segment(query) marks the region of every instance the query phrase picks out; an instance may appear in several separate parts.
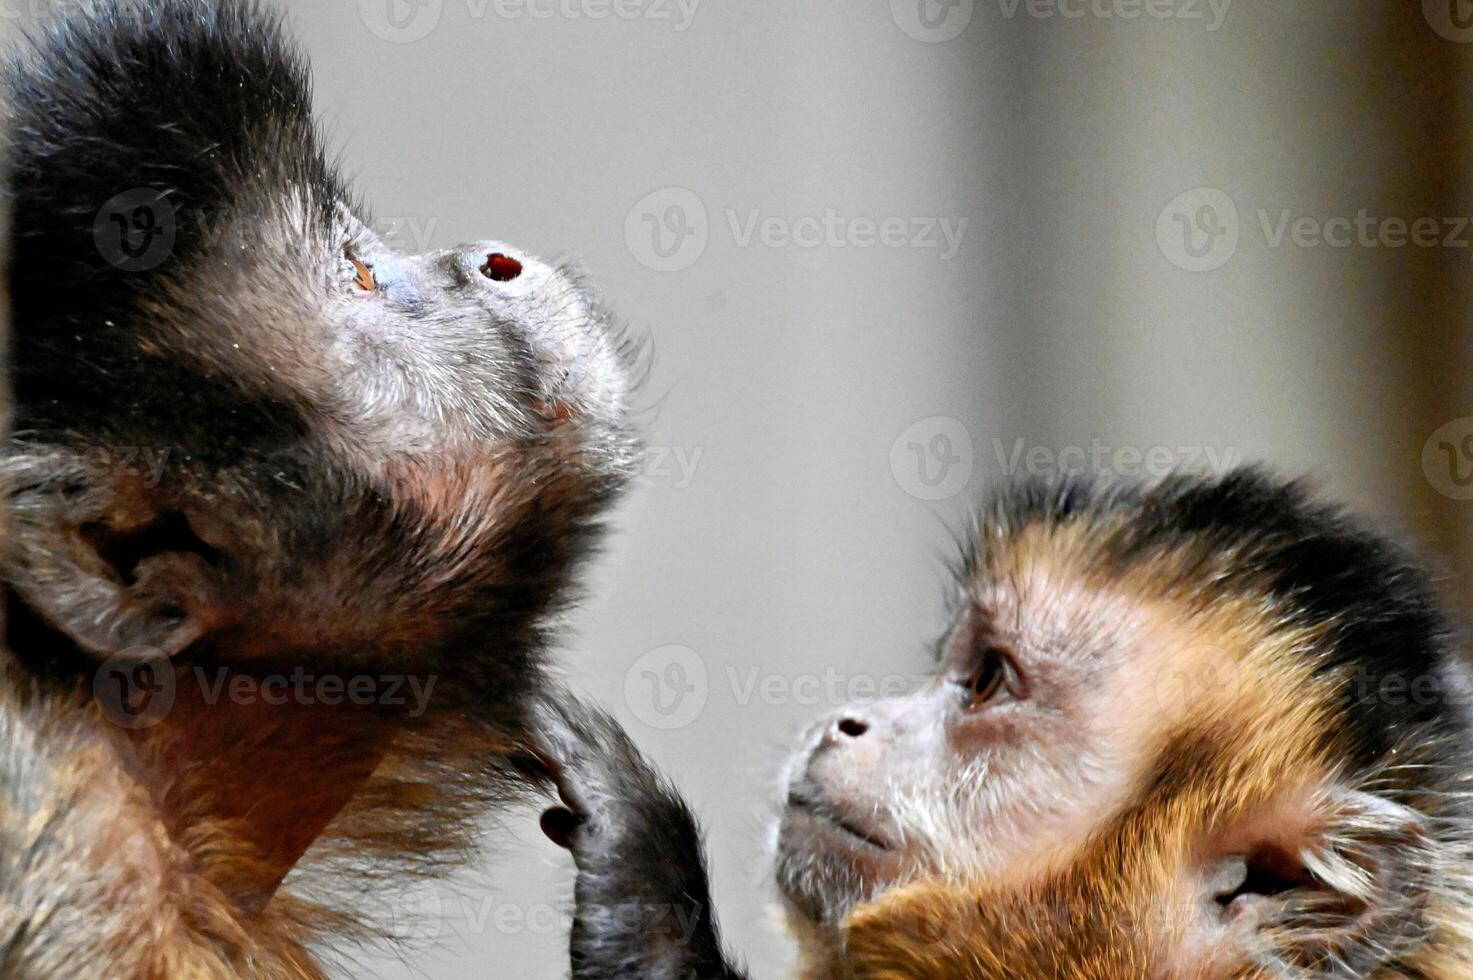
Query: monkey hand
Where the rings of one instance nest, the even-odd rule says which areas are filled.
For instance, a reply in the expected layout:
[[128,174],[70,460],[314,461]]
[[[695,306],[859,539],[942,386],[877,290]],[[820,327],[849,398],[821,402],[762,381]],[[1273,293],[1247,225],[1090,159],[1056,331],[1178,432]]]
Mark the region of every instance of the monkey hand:
[[534,752],[554,783],[561,803],[542,814],[542,829],[553,841],[571,851],[578,869],[571,943],[573,980],[642,977],[738,980],[745,975],[730,966],[722,948],[711,904],[700,831],[687,805],[638,750],[620,724],[606,713],[563,693],[545,696],[533,707]]

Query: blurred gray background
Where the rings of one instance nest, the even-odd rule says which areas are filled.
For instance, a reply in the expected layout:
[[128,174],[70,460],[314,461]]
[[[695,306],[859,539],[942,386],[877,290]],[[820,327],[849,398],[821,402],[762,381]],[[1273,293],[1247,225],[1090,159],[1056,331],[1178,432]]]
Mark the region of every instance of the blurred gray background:
[[[984,485],[1016,471],[1089,470],[1134,477],[1264,459],[1410,531],[1441,561],[1454,602],[1464,607],[1473,568],[1473,336],[1468,325],[1473,253],[1468,167],[1473,4],[1451,0],[825,0],[279,0],[315,65],[319,110],[383,233],[411,251],[492,237],[581,263],[656,355],[644,399],[649,456],[559,654],[572,684],[609,706],[688,795],[707,826],[726,934],[761,978],[786,976],[793,960],[767,885],[767,828],[784,747],[816,715],[917,675],[941,623],[940,586],[951,535]],[[397,954],[355,956],[345,974],[394,978],[565,976],[571,862],[538,834],[531,810],[489,827],[485,861],[453,882],[376,898],[415,941]],[[0,0],[8,27],[71,3]]]

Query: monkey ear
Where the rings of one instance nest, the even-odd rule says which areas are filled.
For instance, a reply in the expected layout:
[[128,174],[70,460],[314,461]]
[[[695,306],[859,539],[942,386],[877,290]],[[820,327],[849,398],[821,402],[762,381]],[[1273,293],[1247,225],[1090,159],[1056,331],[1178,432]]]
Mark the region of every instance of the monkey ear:
[[218,564],[223,554],[200,539],[183,512],[142,513],[136,508],[116,508],[105,516],[76,523],[49,513],[43,520],[32,514],[16,522],[11,534],[8,579],[18,596],[50,627],[63,633],[85,652],[104,657],[130,653],[172,656],[198,641],[219,618]]
[[1342,963],[1350,976],[1367,976],[1425,935],[1428,888],[1434,859],[1424,817],[1413,809],[1368,792],[1338,786],[1321,795],[1308,809],[1277,811],[1268,819],[1252,820],[1249,833],[1234,835],[1234,845],[1217,851],[1207,865],[1202,882],[1210,919],[1226,934],[1219,937],[1293,973]]

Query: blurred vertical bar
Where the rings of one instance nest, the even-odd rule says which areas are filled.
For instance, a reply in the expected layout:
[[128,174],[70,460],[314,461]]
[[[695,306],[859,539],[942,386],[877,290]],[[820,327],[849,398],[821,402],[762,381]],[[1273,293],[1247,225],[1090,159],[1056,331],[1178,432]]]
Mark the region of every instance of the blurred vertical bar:
[[[1473,454],[1468,453],[1461,437],[1473,434],[1473,421],[1461,426],[1456,421],[1473,415],[1473,248],[1407,249],[1406,275],[1385,302],[1386,346],[1409,364],[1402,393],[1409,432],[1405,455],[1387,462],[1428,478],[1415,481],[1410,524],[1441,558],[1450,577],[1448,595],[1468,620],[1473,612],[1473,504],[1452,481],[1458,470],[1473,470]],[[1428,0],[1424,3],[1382,3],[1383,26],[1379,48],[1368,60],[1381,82],[1374,111],[1382,113],[1406,152],[1407,166],[1394,176],[1400,183],[1391,192],[1408,203],[1409,213],[1435,215],[1456,223],[1473,218],[1473,141],[1468,114],[1473,107],[1473,30],[1463,28],[1473,8],[1466,0]],[[1473,241],[1473,231],[1463,230],[1463,242]]]
[[[1009,179],[995,226],[1009,243],[1007,286],[987,321],[1003,329],[1011,361],[1009,397],[1026,422],[1002,436],[1007,445],[1168,451],[1179,462],[1213,453],[1220,464],[1260,460],[1285,473],[1306,475],[1330,494],[1420,537],[1449,572],[1449,598],[1473,615],[1473,231],[1473,134],[1473,3],[1468,0],[1303,0],[1290,4],[1254,0],[1166,5],[1161,19],[1124,4],[1003,4],[978,1],[978,19],[1006,40],[1002,66],[978,64],[979,90],[1000,84],[1013,122],[1001,144]],[[1192,268],[1161,234],[1203,201],[1226,202],[1217,219],[1233,229],[1233,244],[1211,268]],[[1431,219],[1436,240],[1417,244],[1408,230]]]

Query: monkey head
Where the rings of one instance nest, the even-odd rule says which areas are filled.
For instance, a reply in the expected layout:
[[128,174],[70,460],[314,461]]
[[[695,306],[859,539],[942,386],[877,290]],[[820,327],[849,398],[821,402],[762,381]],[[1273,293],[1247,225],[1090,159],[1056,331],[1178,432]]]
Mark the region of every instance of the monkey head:
[[1016,486],[999,494],[980,522],[958,580],[956,611],[931,680],[906,698],[845,708],[812,730],[789,766],[777,845],[777,878],[814,973],[850,976],[1217,977],[1464,975],[1473,945],[1457,910],[1468,908],[1470,838],[1466,683],[1426,579],[1396,546],[1263,474],[1246,470],[1211,482],[1180,477],[1146,489],[1069,484]]
[[[172,0],[156,5],[94,3],[88,16],[62,20],[17,58],[10,71],[11,267],[16,430],[3,462],[10,501],[5,577],[36,622],[91,657],[187,651],[237,661],[330,654],[340,663],[412,663],[426,670],[477,673],[477,691],[511,700],[529,683],[541,625],[566,595],[571,568],[596,535],[597,519],[631,474],[635,452],[627,421],[633,352],[576,271],[491,240],[426,255],[406,255],[373,232],[319,143],[306,68],[273,17],[248,0]],[[496,193],[493,182],[466,193]]]

